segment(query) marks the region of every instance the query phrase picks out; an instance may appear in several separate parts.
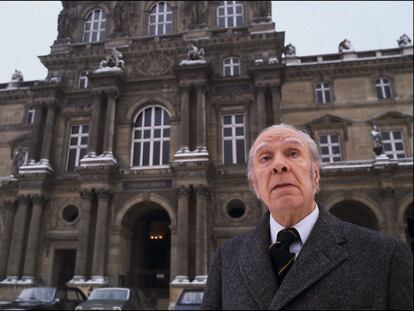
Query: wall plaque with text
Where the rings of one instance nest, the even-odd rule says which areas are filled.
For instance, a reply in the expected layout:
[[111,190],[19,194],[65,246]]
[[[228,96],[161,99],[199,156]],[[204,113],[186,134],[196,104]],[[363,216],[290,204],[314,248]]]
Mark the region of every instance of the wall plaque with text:
[[165,190],[172,189],[172,182],[169,178],[164,180],[142,181],[127,181],[123,182],[123,191],[140,191],[159,190]]

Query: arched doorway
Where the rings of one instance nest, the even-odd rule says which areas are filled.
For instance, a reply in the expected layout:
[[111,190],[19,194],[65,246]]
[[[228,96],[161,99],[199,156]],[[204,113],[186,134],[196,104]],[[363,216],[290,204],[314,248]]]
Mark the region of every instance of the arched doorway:
[[336,204],[330,209],[330,212],[341,220],[345,221],[361,226],[374,230],[379,230],[378,221],[375,215],[370,208],[359,202],[355,201],[347,200],[348,201],[343,201]]
[[152,202],[141,202],[131,208],[125,215],[122,223],[131,233],[130,247],[129,270],[127,276],[127,286],[131,287],[140,288],[154,299],[160,299],[168,297],[169,293],[170,271],[171,233],[170,227],[171,221],[169,216],[162,206]]

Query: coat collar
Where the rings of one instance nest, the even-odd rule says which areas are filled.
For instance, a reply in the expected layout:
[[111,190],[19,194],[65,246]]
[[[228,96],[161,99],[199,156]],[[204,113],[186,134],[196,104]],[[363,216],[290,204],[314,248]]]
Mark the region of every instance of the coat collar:
[[311,285],[321,278],[347,258],[348,255],[343,246],[346,241],[340,222],[319,204],[320,213],[317,221],[306,243],[305,243],[294,264],[279,289],[268,252],[268,248],[270,244],[269,233],[269,213],[267,212],[254,231],[248,234],[241,244],[241,255],[239,260],[241,273],[246,286],[254,299],[261,309],[280,309]]

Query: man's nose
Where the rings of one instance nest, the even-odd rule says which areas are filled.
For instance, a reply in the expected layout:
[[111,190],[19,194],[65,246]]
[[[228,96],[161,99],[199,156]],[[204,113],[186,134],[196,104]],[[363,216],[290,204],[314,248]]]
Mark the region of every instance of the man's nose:
[[288,170],[288,166],[285,162],[285,161],[279,159],[275,159],[274,163],[273,164],[272,170],[273,174],[282,173],[286,173]]

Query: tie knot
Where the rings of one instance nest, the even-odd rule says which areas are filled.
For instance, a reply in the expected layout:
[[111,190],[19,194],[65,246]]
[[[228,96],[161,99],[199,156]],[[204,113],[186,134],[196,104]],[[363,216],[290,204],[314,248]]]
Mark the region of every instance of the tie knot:
[[279,232],[277,236],[277,242],[284,244],[290,245],[292,243],[296,241],[300,241],[300,236],[298,232],[295,228],[287,228],[280,231]]

